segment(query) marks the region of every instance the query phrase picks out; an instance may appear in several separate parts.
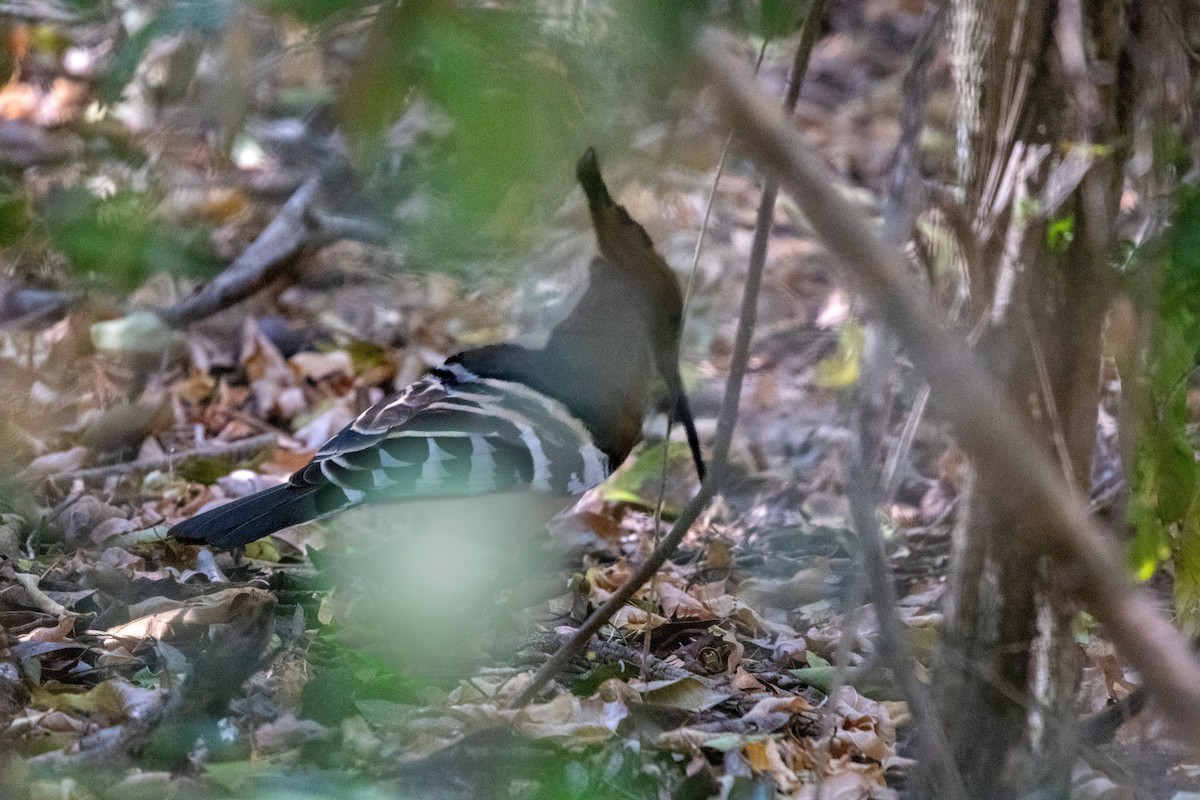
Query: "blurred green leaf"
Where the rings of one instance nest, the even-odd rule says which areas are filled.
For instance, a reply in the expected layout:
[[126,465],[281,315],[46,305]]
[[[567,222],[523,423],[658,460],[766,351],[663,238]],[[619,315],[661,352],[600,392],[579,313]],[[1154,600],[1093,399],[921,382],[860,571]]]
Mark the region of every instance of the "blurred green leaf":
[[599,665],[586,671],[571,681],[570,688],[573,694],[584,697],[589,696],[597,691],[604,682],[610,679],[628,680],[640,676],[640,667],[635,663],[628,663],[623,660]]
[[618,136],[624,148],[635,131],[645,131],[648,114],[665,117],[671,112],[664,100],[679,88],[671,55],[660,39],[690,38],[695,22],[680,28],[680,19],[707,19],[708,3],[621,4],[616,15],[583,9],[577,13],[553,12],[524,3],[464,7],[441,0],[419,0],[381,9],[370,22],[355,69],[337,110],[348,137],[352,161],[373,193],[398,193],[394,201],[417,211],[400,222],[414,265],[429,262],[453,273],[454,265],[486,260],[495,265],[497,253],[525,253],[532,230],[559,206],[574,186],[570,166],[588,145],[610,151]]
[[27,229],[29,223],[27,202],[22,188],[17,182],[6,176],[0,176],[0,246],[9,246],[19,241]]
[[[874,670],[866,676],[846,676],[855,690],[867,697],[877,700],[899,700],[904,698],[897,688],[889,670]],[[789,670],[793,676],[823,693],[827,693],[832,689],[838,668],[833,666],[814,666]]]
[[761,0],[761,21],[760,34],[765,38],[773,39],[785,37],[794,31],[798,25],[807,15],[807,10],[811,4],[808,0]]
[[[1177,615],[1193,634],[1200,628],[1200,466],[1195,459],[1196,443],[1188,427],[1187,397],[1190,377],[1200,355],[1200,190],[1190,186],[1181,191],[1169,246],[1161,264],[1163,272],[1157,318],[1145,363],[1146,400],[1136,461],[1132,467],[1133,483],[1128,515],[1136,532],[1129,549],[1132,567],[1140,578],[1148,578],[1168,556],[1173,560]],[[1136,365],[1122,365],[1123,372]]]
[[712,13],[710,3],[693,0],[658,0],[654,2],[643,2],[639,0],[626,0],[617,7],[630,17],[633,29],[642,31],[651,44],[659,49],[664,56],[673,60],[683,55]]
[[259,761],[244,760],[219,763],[210,763],[205,765],[205,776],[228,791],[237,792],[247,789],[250,784],[272,776],[280,777],[281,773],[277,766]]
[[1046,228],[1047,246],[1053,253],[1064,253],[1074,238],[1075,218],[1073,214],[1066,214],[1050,221]]
[[685,677],[677,679],[654,681],[647,684],[639,690],[644,704],[697,712],[712,708],[730,698],[733,694],[712,689],[696,677]]
[[[362,712],[361,704],[366,701],[384,701],[392,706],[416,704],[428,699],[427,694],[438,686],[436,682],[403,673],[379,657],[344,647],[337,642],[335,626],[330,625],[322,629],[317,641],[316,649],[320,656],[320,663],[314,669],[302,692],[301,704],[302,716],[327,725],[335,725],[346,717]],[[386,707],[377,705],[370,708],[376,711]]]
[[125,190],[100,199],[83,188],[58,188],[51,191],[42,203],[42,218],[54,245],[66,255],[73,271],[110,289],[129,290],[137,287],[155,272],[164,271],[179,274],[201,276],[216,274],[221,265],[212,249],[207,232],[201,228],[165,224],[155,218],[150,200],[145,195]]

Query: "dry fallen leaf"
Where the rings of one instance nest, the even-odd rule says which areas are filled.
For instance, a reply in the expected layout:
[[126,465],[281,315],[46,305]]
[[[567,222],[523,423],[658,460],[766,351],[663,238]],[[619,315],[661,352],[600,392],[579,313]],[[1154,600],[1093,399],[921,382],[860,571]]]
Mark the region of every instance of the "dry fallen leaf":
[[550,740],[567,747],[579,747],[604,741],[612,737],[616,732],[619,725],[629,714],[627,706],[619,700],[604,700],[599,695],[588,698],[580,698],[568,693],[561,693],[548,703],[527,706],[519,711],[516,716],[515,729],[523,735],[540,740]]
[[660,706],[695,712],[701,711],[711,708],[728,699],[732,695],[712,688],[697,677],[687,676],[677,679],[646,682],[640,681],[631,681],[630,685],[640,693],[642,702],[647,705]]
[[55,626],[36,628],[21,636],[17,637],[20,642],[57,642],[64,641],[73,631],[76,615],[66,613]]
[[254,741],[257,749],[264,751],[277,751],[298,746],[307,742],[325,738],[330,732],[322,725],[309,719],[298,719],[294,713],[288,712],[275,719],[260,726],[254,731]]
[[143,718],[161,699],[162,695],[159,691],[137,687],[120,678],[105,681],[83,692],[56,682],[49,682],[38,687],[32,692],[31,705],[42,710],[56,710],[68,713],[77,712],[86,714],[94,721],[103,721],[114,723]]
[[838,721],[832,733],[829,749],[832,756],[866,757],[881,764],[886,764],[887,760],[894,755],[895,730],[887,708],[883,704],[858,694],[852,687],[843,686],[830,705]]
[[350,354],[343,350],[336,350],[323,352],[301,352],[292,356],[288,361],[296,375],[301,379],[315,383],[338,376],[342,376],[352,378],[354,374],[354,365]]
[[58,474],[75,471],[83,467],[92,452],[88,448],[80,445],[65,451],[50,453],[35,458],[21,473],[22,479],[33,482],[52,477]]
[[181,633],[183,628],[205,626],[227,622],[249,611],[255,605],[274,602],[268,591],[249,587],[227,589],[181,601],[162,597],[154,597],[130,607],[131,621],[108,629],[109,646],[118,639],[130,638],[137,639],[151,638],[168,640]]
[[751,767],[755,772],[769,774],[783,791],[790,791],[797,785],[797,776],[795,772],[785,765],[779,751],[779,747],[774,737],[768,737],[764,739],[747,742],[742,749],[742,753]]
[[789,610],[820,600],[825,597],[828,590],[825,582],[831,571],[830,561],[824,559],[818,559],[810,566],[796,572],[791,578],[784,580],[761,578],[750,578],[743,581],[738,588],[737,595],[748,604],[756,608],[772,607]]
[[739,666],[731,680],[731,685],[740,691],[750,691],[748,692],[762,691],[766,689],[764,685],[751,675],[745,671],[743,667]]
[[881,771],[871,765],[860,765],[846,762],[831,765],[829,774],[825,775],[820,784],[810,783],[803,785],[792,797],[796,800],[866,800],[895,800],[899,795],[883,783]]

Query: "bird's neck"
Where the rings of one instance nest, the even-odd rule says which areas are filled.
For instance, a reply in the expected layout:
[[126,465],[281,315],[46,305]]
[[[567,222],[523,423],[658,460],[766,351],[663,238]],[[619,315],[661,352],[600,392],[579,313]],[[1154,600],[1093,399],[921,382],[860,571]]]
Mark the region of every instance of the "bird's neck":
[[654,373],[645,316],[628,297],[624,304],[600,303],[596,292],[588,291],[569,316],[554,328],[544,348],[532,349],[513,344],[492,345],[465,351],[452,359],[480,377],[517,381],[558,401],[588,428],[598,448],[607,454],[613,468],[624,460],[640,438],[642,422]]

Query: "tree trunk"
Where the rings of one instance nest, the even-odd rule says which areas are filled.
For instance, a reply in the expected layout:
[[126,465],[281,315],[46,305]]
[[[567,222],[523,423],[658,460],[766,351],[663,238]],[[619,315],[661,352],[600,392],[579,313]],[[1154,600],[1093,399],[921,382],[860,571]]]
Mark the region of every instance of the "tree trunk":
[[[958,92],[961,216],[969,221],[974,241],[960,242],[971,323],[984,325],[978,350],[1004,384],[1007,393],[1075,485],[1087,491],[1095,436],[1100,370],[1100,334],[1116,278],[1110,259],[1124,159],[1121,64],[1124,31],[1121,4],[1040,0],[953,0],[951,34]],[[1034,790],[1065,797],[1075,748],[1076,692],[1081,665],[1075,638],[1077,610],[1067,596],[1071,577],[1058,561],[1033,555],[1040,523],[1010,502],[1005,486],[988,474],[971,474],[961,501],[943,635],[934,669],[942,717],[970,798],[1011,798]],[[1116,75],[1101,87],[1092,81],[1096,74]]]

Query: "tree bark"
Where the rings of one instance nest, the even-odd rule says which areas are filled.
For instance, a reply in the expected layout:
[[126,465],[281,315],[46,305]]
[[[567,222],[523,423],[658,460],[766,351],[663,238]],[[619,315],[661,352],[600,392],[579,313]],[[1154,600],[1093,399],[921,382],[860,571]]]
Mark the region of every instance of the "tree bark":
[[[1110,262],[1125,152],[1118,138],[1127,134],[1120,79],[1100,87],[1092,81],[1098,67],[1116,70],[1125,32],[1119,4],[1073,0],[1009,2],[953,0],[952,49],[957,59],[963,204],[977,239],[961,249],[975,258],[963,271],[973,279],[970,309],[987,323],[979,348],[1011,400],[1072,485],[1086,489],[1089,483],[1099,395],[1101,332],[1116,278]],[[954,556],[944,631],[935,667],[943,719],[970,797],[1011,798],[1033,791],[1065,797],[1076,746],[1076,696],[1081,664],[1075,637],[1078,608],[1069,596],[1074,577],[1056,559],[1033,552],[1042,522],[1011,504],[1003,480],[983,472],[970,476],[954,534]]]

